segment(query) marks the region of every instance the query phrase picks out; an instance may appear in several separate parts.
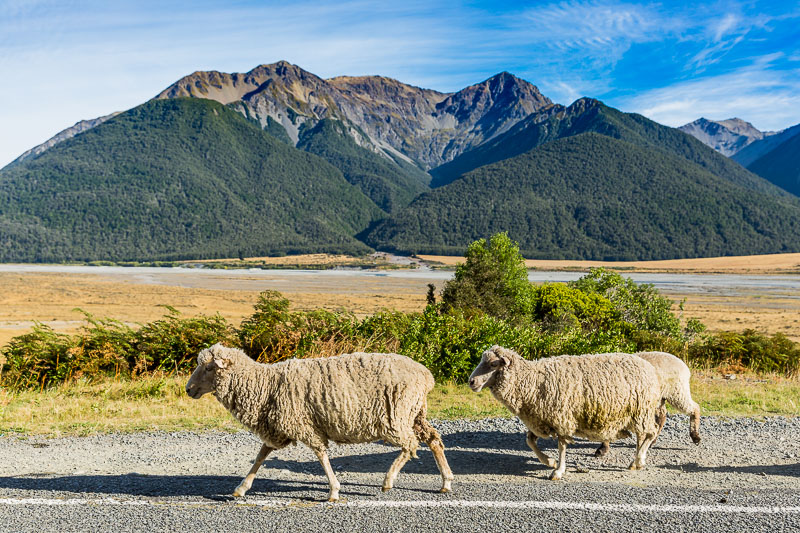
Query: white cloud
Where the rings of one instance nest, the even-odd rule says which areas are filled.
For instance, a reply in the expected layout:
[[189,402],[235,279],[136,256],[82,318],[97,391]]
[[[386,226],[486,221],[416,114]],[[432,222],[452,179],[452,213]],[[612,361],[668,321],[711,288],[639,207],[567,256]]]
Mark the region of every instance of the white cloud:
[[625,111],[637,112],[661,123],[672,126],[679,126],[695,120],[701,116],[715,120],[738,117],[750,122],[763,131],[778,130],[800,123],[800,69],[779,71],[770,69],[770,59],[776,56],[772,55],[758,60],[751,65],[727,74],[700,78],[673,85],[644,92],[628,99],[612,102]]
[[725,35],[737,28],[740,22],[740,17],[732,13],[727,13],[720,19],[714,22],[712,26],[714,35],[713,40],[716,42],[720,42]]

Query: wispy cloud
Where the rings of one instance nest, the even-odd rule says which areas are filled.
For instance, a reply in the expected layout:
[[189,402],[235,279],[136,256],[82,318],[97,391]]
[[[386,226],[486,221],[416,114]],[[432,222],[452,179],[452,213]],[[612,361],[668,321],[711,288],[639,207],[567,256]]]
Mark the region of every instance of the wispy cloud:
[[[136,2],[108,2],[104,0],[0,0],[0,117],[0,166],[74,122],[141,104],[180,77],[195,70],[246,71],[259,64],[285,59],[323,77],[347,74],[381,74],[423,87],[452,92],[506,69],[538,85],[553,100],[567,104],[580,96],[593,96],[671,123],[703,114],[724,117],[728,114],[748,115],[756,122],[769,101],[776,106],[773,120],[789,125],[798,103],[792,97],[800,53],[800,8],[791,0],[717,0],[709,5],[685,0],[658,3],[617,0],[563,0],[526,3],[479,0],[410,0],[402,2],[299,0],[291,5],[275,0],[194,0],[140,0]],[[740,109],[720,106],[725,101],[736,102]]]
[[632,98],[615,102],[622,110],[637,112],[659,122],[673,126],[679,126],[695,120],[701,115],[714,120],[730,118],[736,116],[752,123],[761,130],[778,130],[800,122],[800,69],[788,70],[773,70],[769,67],[780,54],[772,54],[755,60],[752,64],[727,74],[699,78],[661,88],[645,91]]

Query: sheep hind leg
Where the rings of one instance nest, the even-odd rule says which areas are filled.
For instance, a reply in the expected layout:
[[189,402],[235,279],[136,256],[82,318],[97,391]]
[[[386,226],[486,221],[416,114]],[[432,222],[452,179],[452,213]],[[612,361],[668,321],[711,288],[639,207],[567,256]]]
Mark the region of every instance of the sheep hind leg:
[[451,484],[454,478],[444,453],[444,446],[439,433],[432,427],[428,421],[423,418],[418,417],[413,428],[417,439],[426,443],[431,450],[442,478],[443,482],[440,492],[447,493],[452,491]]
[[275,448],[268,447],[266,444],[262,444],[252,467],[247,475],[244,479],[234,491],[233,494],[234,497],[243,497],[251,487],[256,474],[265,459]]
[[313,449],[325,472],[329,482],[329,491],[328,502],[336,502],[339,498],[340,485],[336,477],[330,464],[327,452],[324,448],[320,449]]
[[559,456],[558,465],[556,469],[550,474],[549,479],[555,481],[562,479],[566,469],[566,457],[567,439],[559,436],[558,441],[558,448]]
[[548,456],[538,448],[537,443],[538,437],[532,432],[528,430],[526,437],[526,442],[529,447],[535,454],[540,461],[545,465],[551,468],[555,469],[557,465],[556,461]]
[[690,437],[695,444],[700,444],[701,438],[699,433],[700,419],[700,407],[692,398],[687,390],[668,398],[669,403],[676,409],[685,414],[690,415]]
[[608,454],[610,448],[610,444],[609,441],[605,441],[601,443],[601,444],[596,450],[594,454],[595,457],[602,457]]
[[701,439],[699,432],[700,422],[700,409],[699,405],[695,404],[694,408],[690,416],[690,436],[695,445],[700,445]]
[[401,451],[390,467],[383,482],[382,491],[385,492],[393,488],[393,485],[401,469],[412,456],[412,451],[404,448]]

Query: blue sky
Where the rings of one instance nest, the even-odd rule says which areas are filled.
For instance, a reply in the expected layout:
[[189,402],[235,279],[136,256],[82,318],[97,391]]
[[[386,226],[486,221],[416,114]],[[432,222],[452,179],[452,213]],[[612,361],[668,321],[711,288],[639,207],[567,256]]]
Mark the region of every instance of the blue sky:
[[741,117],[763,130],[776,130],[800,123],[800,3],[795,1],[627,2],[615,0],[516,2],[489,1],[457,2],[437,0],[393,2],[353,1],[327,2],[300,0],[296,2],[139,0],[135,1],[0,0],[0,167],[77,121],[140,105],[180,77],[196,70],[247,71],[259,64],[285,59],[321,76],[379,74],[427,88],[453,92],[505,69],[535,84],[554,101],[567,104],[581,96],[592,96],[624,111],[638,112],[667,125],[678,126],[702,116],[713,119]]

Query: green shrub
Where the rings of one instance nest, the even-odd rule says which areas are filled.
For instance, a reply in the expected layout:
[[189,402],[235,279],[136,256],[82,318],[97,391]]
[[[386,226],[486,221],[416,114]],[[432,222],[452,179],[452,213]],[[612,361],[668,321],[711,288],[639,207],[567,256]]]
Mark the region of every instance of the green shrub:
[[211,317],[202,316],[186,319],[180,317],[177,310],[168,306],[169,315],[136,330],[119,321],[107,318],[99,319],[84,311],[85,324],[77,335],[56,334],[49,326],[37,323],[31,332],[14,338],[1,350],[6,360],[3,368],[2,384],[13,389],[41,388],[79,378],[93,379],[108,376],[134,377],[140,374],[162,371],[186,372],[194,368],[196,354],[201,350],[217,342],[231,342],[234,338],[226,321],[219,315]]
[[532,289],[533,303],[531,311],[531,318],[549,331],[564,331],[575,328],[588,332],[599,329],[619,329],[620,312],[608,299],[597,293],[588,293],[562,283],[547,283]]
[[800,345],[792,341],[780,332],[770,336],[750,329],[740,332],[722,332],[705,336],[689,346],[687,358],[694,366],[709,367],[722,366],[741,367],[758,372],[773,372],[791,375],[795,375],[800,367]]
[[632,279],[622,277],[619,273],[602,268],[592,268],[590,273],[569,285],[587,294],[598,294],[608,299],[620,314],[620,320],[630,325],[633,329],[646,331],[679,338],[684,335],[678,318],[671,310],[673,302],[660,294],[652,284],[636,284]]
[[142,326],[133,336],[132,352],[129,358],[133,363],[131,370],[134,375],[154,371],[185,372],[194,368],[199,351],[218,342],[234,344],[236,338],[232,329],[224,318],[218,314],[211,316],[202,315],[191,318],[181,318],[180,312],[167,305],[168,314],[161,319]]
[[499,233],[492,236],[487,247],[485,239],[478,240],[469,245],[465,255],[466,261],[458,266],[453,278],[445,284],[441,297],[444,311],[456,308],[465,309],[475,309],[496,317],[512,320],[529,315],[531,302],[531,286],[528,280],[527,270],[517,244],[510,239],[506,233]]
[[338,346],[347,343],[357,335],[357,321],[354,316],[348,313],[335,313],[323,310],[318,310],[307,312],[289,312],[289,301],[276,291],[265,291],[260,294],[253,314],[243,321],[238,331],[239,343],[248,355],[257,361],[271,363],[291,357],[305,357],[318,355],[319,345],[324,344]]

